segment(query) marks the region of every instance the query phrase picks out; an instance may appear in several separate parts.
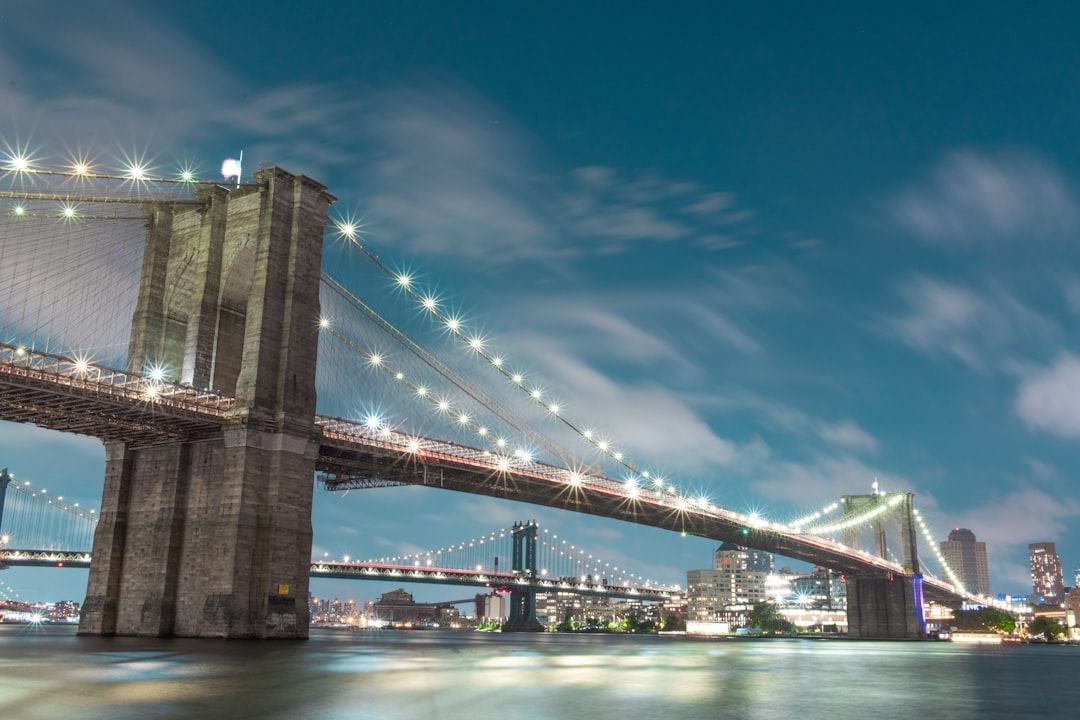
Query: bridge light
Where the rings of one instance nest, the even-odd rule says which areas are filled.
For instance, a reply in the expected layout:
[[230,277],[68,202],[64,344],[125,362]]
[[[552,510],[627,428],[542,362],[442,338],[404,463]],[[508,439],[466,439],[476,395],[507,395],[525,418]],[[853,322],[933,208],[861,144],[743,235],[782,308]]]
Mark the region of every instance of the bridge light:
[[437,308],[438,302],[436,298],[432,296],[428,295],[423,297],[421,302],[424,308],[428,310],[434,312]]
[[183,169],[180,174],[180,180],[183,182],[194,182],[195,179],[194,174],[191,170],[187,169]]
[[536,400],[540,400],[543,394],[541,389],[535,387],[530,393],[531,397]]
[[493,366],[497,367],[501,367],[504,361],[501,357],[497,356],[490,359]]
[[405,289],[410,288],[413,280],[409,274],[405,273],[400,273],[395,279],[398,285]]
[[460,329],[461,325],[461,320],[453,316],[446,319],[445,323],[447,328],[452,331],[456,332]]
[[520,385],[523,383],[524,379],[523,375],[519,374],[520,373],[515,373],[511,378],[514,383]]
[[468,414],[463,412],[458,417],[458,422],[463,425],[469,425],[471,419]]
[[69,203],[65,203],[61,205],[61,217],[67,220],[77,219],[78,215],[78,211],[76,205]]
[[12,214],[17,217],[21,217],[26,214],[26,210],[25,206],[21,205],[15,205],[12,209]]
[[489,431],[488,428],[482,426],[477,429],[477,434],[483,437],[486,437]]
[[329,318],[325,316],[319,318],[318,324],[321,328],[326,329],[330,327],[331,323]]
[[357,230],[355,223],[345,221],[347,222],[342,222],[336,223],[339,233],[350,240],[354,240]]
[[147,168],[139,164],[134,163],[125,167],[126,173],[126,178],[134,180],[143,180],[146,178]]
[[477,336],[472,336],[468,341],[469,346],[478,352],[483,349],[484,342],[482,337]]

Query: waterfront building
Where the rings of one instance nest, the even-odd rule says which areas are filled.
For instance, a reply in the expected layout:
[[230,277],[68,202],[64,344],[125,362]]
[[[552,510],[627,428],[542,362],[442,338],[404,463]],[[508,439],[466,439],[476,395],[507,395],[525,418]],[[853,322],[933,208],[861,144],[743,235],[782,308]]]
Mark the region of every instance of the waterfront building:
[[1030,562],[1033,592],[1033,602],[1055,604],[1063,602],[1065,596],[1063,578],[1062,567],[1053,542],[1029,543]]
[[[774,564],[773,555],[762,551],[749,549],[726,541],[714,553],[714,568],[691,570],[687,572],[687,620],[697,622],[729,622],[733,628],[744,624],[746,613],[758,602],[769,600],[769,577],[772,573]],[[773,591],[779,592],[774,584]]]
[[617,622],[628,617],[642,618],[643,613],[643,603],[639,600],[628,600],[616,599],[600,596],[584,595],[570,591],[556,591],[536,594],[537,620],[546,626],[556,625],[569,618],[583,625],[592,619],[605,622]]
[[496,593],[492,593],[487,595],[479,596],[483,598],[483,607],[482,616],[484,620],[503,622],[509,617],[510,606],[509,597]]
[[372,616],[393,626],[402,626],[407,627],[436,621],[438,615],[437,607],[427,604],[420,604],[415,602],[413,596],[402,588],[381,594],[380,599],[371,604],[371,612]]
[[948,540],[940,542],[940,550],[947,564],[952,568],[959,578],[963,587],[970,592],[981,595],[988,595],[990,591],[986,545],[984,541],[977,541],[974,532],[965,528],[956,528],[948,535]]
[[78,602],[67,600],[46,605],[46,617],[53,622],[78,622],[81,608]]

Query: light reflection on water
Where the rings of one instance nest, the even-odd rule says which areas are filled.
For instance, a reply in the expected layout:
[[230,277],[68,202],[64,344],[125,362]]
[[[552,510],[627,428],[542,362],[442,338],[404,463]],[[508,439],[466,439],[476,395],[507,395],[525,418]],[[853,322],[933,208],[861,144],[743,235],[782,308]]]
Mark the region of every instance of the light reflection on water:
[[143,638],[79,638],[71,627],[45,626],[31,633],[18,626],[0,626],[0,717],[27,720],[65,718],[305,718],[325,720],[344,718],[616,718],[620,720],[731,718],[746,720],[781,718],[916,718],[1075,718],[1080,700],[1080,648],[1053,646],[956,646],[946,643],[890,643],[794,640],[701,640],[664,637],[579,635],[506,635],[483,633],[314,631],[309,642],[164,640]]

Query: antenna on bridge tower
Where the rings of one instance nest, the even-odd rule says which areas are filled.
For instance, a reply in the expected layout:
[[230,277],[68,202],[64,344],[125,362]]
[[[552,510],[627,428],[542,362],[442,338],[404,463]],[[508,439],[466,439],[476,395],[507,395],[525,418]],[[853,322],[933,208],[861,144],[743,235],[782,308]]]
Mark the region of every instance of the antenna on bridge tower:
[[236,178],[236,186],[238,189],[241,182],[242,168],[243,150],[240,150],[239,159],[228,158],[222,163],[221,172],[225,180],[235,176]]

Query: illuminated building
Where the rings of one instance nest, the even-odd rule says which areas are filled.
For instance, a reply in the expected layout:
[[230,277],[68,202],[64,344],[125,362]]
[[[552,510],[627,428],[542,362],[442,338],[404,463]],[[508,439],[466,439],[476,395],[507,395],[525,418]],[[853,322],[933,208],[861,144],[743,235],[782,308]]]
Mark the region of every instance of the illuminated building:
[[727,621],[737,626],[742,624],[742,619],[755,603],[768,600],[767,580],[773,569],[773,555],[726,542],[715,551],[714,568],[687,571],[687,620],[700,622]]
[[372,604],[372,612],[375,617],[394,626],[409,626],[437,620],[437,609],[431,605],[415,603],[412,594],[400,588],[381,595],[380,599]]
[[988,595],[990,591],[986,546],[985,542],[977,541],[974,532],[965,528],[956,528],[948,535],[948,540],[940,542],[940,550],[946,562],[954,571],[965,589],[978,595]]
[[1030,562],[1034,600],[1041,603],[1056,604],[1064,601],[1064,589],[1062,568],[1056,550],[1055,544],[1051,542],[1029,544]]

